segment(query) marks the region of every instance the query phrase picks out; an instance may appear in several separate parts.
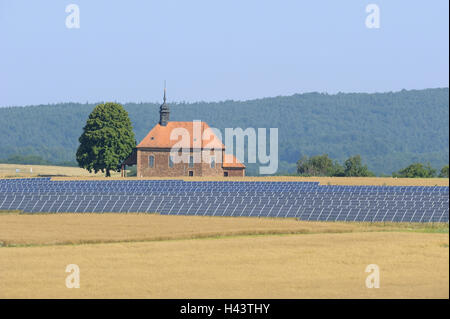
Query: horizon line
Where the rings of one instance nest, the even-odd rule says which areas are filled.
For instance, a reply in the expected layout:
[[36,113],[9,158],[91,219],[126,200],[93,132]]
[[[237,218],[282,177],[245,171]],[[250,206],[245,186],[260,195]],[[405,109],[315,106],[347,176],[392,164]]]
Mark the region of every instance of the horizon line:
[[[191,102],[187,101],[172,101],[169,103],[176,104],[188,104],[209,103],[213,103],[236,102],[243,103],[251,101],[255,101],[265,99],[270,99],[284,97],[286,98],[291,97],[298,95],[317,94],[325,95],[334,96],[342,94],[379,94],[396,93],[416,91],[447,89],[448,91],[449,86],[444,87],[432,87],[420,89],[404,89],[393,91],[379,91],[371,92],[355,91],[349,92],[339,91],[335,93],[322,92],[318,91],[311,91],[299,93],[295,93],[288,95],[284,95],[268,96],[239,100],[231,99],[227,99],[215,101],[209,101],[199,100]],[[111,102],[118,103],[123,105],[130,104],[157,104],[161,101],[152,101],[154,102],[146,101],[135,102],[131,101],[123,102],[114,101],[110,101],[82,102],[75,102],[71,101],[63,102],[49,102],[46,104],[41,103],[39,104],[15,105],[4,105],[0,106],[0,109],[5,108],[18,108],[42,106],[52,106],[62,104],[98,104]]]

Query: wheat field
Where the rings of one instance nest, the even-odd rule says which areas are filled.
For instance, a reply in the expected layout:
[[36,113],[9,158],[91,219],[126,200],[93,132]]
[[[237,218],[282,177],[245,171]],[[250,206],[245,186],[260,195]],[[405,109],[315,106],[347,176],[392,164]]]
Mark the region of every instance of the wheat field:
[[[318,182],[323,185],[351,185],[406,186],[449,186],[449,178],[403,178],[381,177],[311,177],[289,176],[265,176],[261,177],[253,176],[247,176],[245,177],[197,177],[157,178],[147,178],[127,177],[128,180],[157,179],[182,179],[188,181],[281,181]],[[111,172],[112,177],[108,178],[104,177],[104,173],[99,172],[98,174],[90,173],[83,169],[76,167],[33,165],[7,164],[0,164],[0,178],[20,178],[46,176],[53,176],[52,180],[121,180],[120,173],[116,172]],[[21,171],[16,173],[16,168]]]
[[[449,298],[449,249],[448,224],[425,225],[421,224],[339,223],[303,222],[290,219],[205,217],[193,216],[166,216],[150,214],[0,214],[0,298]],[[66,274],[65,269],[68,264],[77,264],[80,268],[80,288],[68,289],[65,285]],[[377,264],[380,269],[380,289],[367,289],[365,267],[370,264]]]
[[[187,181],[262,181],[285,182],[318,182],[322,185],[363,185],[386,186],[449,186],[449,178],[403,178],[381,177],[312,177],[290,176],[247,176],[245,177],[174,177],[170,178],[166,177],[158,178],[147,178],[127,177],[126,180],[144,180],[179,179]],[[86,176],[54,177],[53,180],[119,180],[124,178],[119,177],[115,176],[110,178],[106,178],[101,176]]]
[[[55,176],[78,177],[100,177],[106,174],[99,172],[97,174],[91,173],[84,169],[76,167],[51,166],[49,165],[33,165],[11,164],[0,164],[0,178],[24,178],[44,176]],[[120,177],[120,173],[115,172],[111,172],[112,176]],[[17,168],[20,172],[15,172]]]

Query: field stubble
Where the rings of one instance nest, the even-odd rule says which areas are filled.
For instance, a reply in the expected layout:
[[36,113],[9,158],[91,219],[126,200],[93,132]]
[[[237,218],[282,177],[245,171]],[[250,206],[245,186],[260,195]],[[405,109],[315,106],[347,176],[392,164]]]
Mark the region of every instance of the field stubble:
[[[449,272],[448,225],[340,223],[304,222],[291,219],[247,218],[231,218],[137,214],[50,214],[36,215],[0,214],[0,240],[5,244],[0,249],[0,298],[257,298],[448,298]],[[81,285],[79,289],[65,288],[65,267],[69,264],[79,264]],[[365,266],[376,263],[380,268],[380,289],[365,288]]]
[[[183,179],[187,181],[279,181],[318,182],[323,185],[351,185],[406,186],[449,186],[449,178],[402,178],[380,177],[311,177],[289,176],[269,176],[259,177],[247,176],[245,177],[202,177],[148,178],[146,179]],[[82,168],[72,167],[37,165],[5,164],[0,164],[0,178],[22,178],[44,176],[54,176],[53,180],[123,180],[118,172],[111,172],[112,177],[108,178],[104,177],[104,173],[100,172],[96,174],[90,173]],[[127,177],[126,180],[142,180],[142,178],[131,177]],[[17,168],[20,172],[16,173]],[[29,171],[32,167],[32,173]]]

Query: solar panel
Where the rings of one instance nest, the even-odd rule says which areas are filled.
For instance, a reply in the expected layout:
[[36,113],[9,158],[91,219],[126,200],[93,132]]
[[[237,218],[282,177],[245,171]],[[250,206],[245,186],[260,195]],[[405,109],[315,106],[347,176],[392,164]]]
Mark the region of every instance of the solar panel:
[[20,210],[31,213],[40,212],[158,212],[164,214],[212,215],[219,216],[295,217],[304,220],[349,221],[374,221],[449,222],[449,187],[435,186],[357,186],[321,185],[317,182],[250,182],[216,181],[201,182],[176,180],[151,180],[141,181],[123,180],[101,181],[52,181],[48,178],[8,179],[0,180],[0,210]]

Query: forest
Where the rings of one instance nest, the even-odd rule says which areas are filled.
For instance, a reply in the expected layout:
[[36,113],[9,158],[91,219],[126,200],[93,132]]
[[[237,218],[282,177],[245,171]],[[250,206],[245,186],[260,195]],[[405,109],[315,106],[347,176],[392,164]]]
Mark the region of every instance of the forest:
[[[245,101],[199,102],[194,103],[170,102],[170,119],[174,121],[202,120],[223,132],[224,128],[278,128],[279,150],[279,174],[297,172],[297,161],[306,156],[310,157],[327,153],[331,159],[343,162],[353,155],[360,155],[368,169],[377,175],[390,175],[413,163],[428,163],[437,170],[449,163],[449,88],[431,89],[380,93],[344,93],[330,94],[317,92],[265,98]],[[46,105],[0,107],[0,162],[76,165],[75,155],[78,145],[78,141],[89,114],[98,103],[65,103]],[[159,103],[122,103],[130,118],[138,143],[159,120]],[[247,173],[251,175],[257,173],[257,164],[249,164]]]

